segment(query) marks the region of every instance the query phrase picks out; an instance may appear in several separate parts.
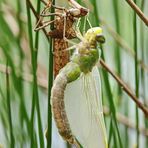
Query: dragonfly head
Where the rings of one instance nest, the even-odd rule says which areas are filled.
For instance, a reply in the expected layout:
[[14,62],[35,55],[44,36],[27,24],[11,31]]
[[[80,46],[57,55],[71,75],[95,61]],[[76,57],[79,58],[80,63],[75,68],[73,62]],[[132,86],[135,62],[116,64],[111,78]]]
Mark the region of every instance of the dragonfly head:
[[86,40],[90,42],[90,44],[94,44],[94,42],[103,43],[105,42],[105,39],[103,35],[102,34],[102,28],[100,27],[94,27],[90,29],[86,32],[85,36]]
[[98,34],[97,36],[96,34],[96,41],[100,43],[105,43],[105,38],[102,34]]

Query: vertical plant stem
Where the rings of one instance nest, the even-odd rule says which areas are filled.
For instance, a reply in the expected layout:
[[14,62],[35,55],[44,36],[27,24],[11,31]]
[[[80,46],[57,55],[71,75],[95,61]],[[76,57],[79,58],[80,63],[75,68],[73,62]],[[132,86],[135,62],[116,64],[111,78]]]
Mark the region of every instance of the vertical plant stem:
[[[143,24],[141,21],[140,26],[140,33],[141,31],[140,36],[141,42],[140,40],[141,46],[141,50],[142,54],[141,55],[142,57],[141,58],[144,63],[145,61],[145,56],[144,41],[144,31]],[[141,68],[141,75],[142,87],[143,91],[144,101],[145,106],[147,106],[148,105],[146,99],[146,90],[145,85],[146,87],[146,81],[145,83],[146,79],[146,75],[144,69]],[[145,1],[146,0],[142,0],[141,3],[141,10],[144,11]],[[148,120],[144,118],[145,128],[148,128]],[[148,145],[148,138],[146,138],[145,145]]]
[[[20,76],[18,77],[19,81],[18,80],[19,84],[20,100],[20,107],[19,109],[20,123],[23,131],[23,122],[26,121],[27,121],[26,123],[28,124],[29,123],[25,117],[27,116],[25,116],[26,110],[24,100],[23,88],[23,84],[21,78],[21,74],[23,70],[22,71],[23,67],[23,62],[22,64],[23,59],[23,55],[21,47],[20,43],[21,44],[22,29],[22,25],[20,17],[22,16],[20,16],[21,12],[21,5],[20,0],[17,0],[17,19],[19,28],[19,32],[17,38],[17,43],[19,47],[18,46],[19,52],[19,70]],[[25,141],[21,141],[22,143],[21,142],[21,147],[23,147],[23,142]],[[23,135],[20,136],[22,136],[21,138],[23,139]]]
[[[37,74],[37,69],[38,53],[39,37],[39,32],[36,32],[35,37],[35,47],[34,54],[35,70],[34,81],[35,85],[34,88],[35,86],[36,100],[36,108],[37,110],[38,124],[39,137],[40,143],[40,147],[44,147],[44,137],[42,127],[41,117],[40,110],[39,99],[38,88],[37,79],[36,72]],[[41,4],[40,0],[38,0],[37,5],[37,11],[38,15],[40,11],[40,2]]]
[[[33,147],[33,146],[38,144],[36,142],[35,144],[34,135],[34,119],[35,105],[35,99],[36,98],[32,97],[32,101],[31,114],[31,122],[30,120],[31,123],[30,128],[31,132],[30,130],[31,136],[31,146],[29,147]],[[31,24],[30,25],[29,23],[31,23],[31,19],[29,8],[27,1],[27,0],[26,1],[27,12],[28,20],[29,20],[28,23],[28,31],[30,33],[29,36],[30,36],[29,39],[30,47],[33,51],[33,43],[32,30],[30,29],[29,28],[31,28]]]
[[[103,71],[103,76],[107,92],[108,97],[110,98],[109,101],[110,106],[111,110],[111,117],[113,118],[113,122],[115,127],[114,131],[116,129],[117,134],[119,143],[120,147],[120,148],[124,147],[122,145],[121,137],[120,136],[119,129],[117,124],[116,115],[116,111],[115,106],[113,101],[112,92],[111,94],[111,89],[109,81],[108,75],[107,73]],[[97,24],[98,26],[100,22],[99,21],[99,12],[97,11],[97,7],[96,0],[92,1],[93,5],[95,10],[94,9],[96,16],[96,22],[98,22]],[[114,135],[114,141],[116,141],[116,136],[115,136],[116,134],[111,134]],[[104,53],[102,53],[102,57],[104,60]],[[103,48],[102,46],[101,48]]]
[[[113,120],[114,125],[115,127],[114,128],[114,132],[116,131],[117,132],[118,140],[120,148],[123,148],[121,139],[118,126],[116,116],[116,111],[115,106],[113,100],[112,92],[111,91],[111,87],[109,82],[109,78],[107,72],[103,71],[103,77],[105,85],[107,91],[107,95],[109,99],[108,102],[109,100],[109,104],[111,111],[111,116]],[[104,54],[102,51],[102,57],[104,60]],[[114,139],[115,137],[116,139],[115,135],[114,133]]]
[[93,4],[94,8],[95,17],[95,21],[96,25],[99,25],[100,24],[99,17],[99,11],[98,13],[97,9],[98,11],[97,4],[96,0],[92,0],[91,3]]
[[9,79],[8,66],[8,62],[7,60],[6,74],[6,88],[7,92],[6,90],[7,94],[7,100],[8,114],[9,121],[10,131],[10,139],[11,143],[10,141],[10,147],[13,148],[15,147],[15,141],[13,133],[12,118],[11,114],[11,110],[10,95],[10,88]]
[[[138,65],[138,61],[137,63],[138,59],[138,55],[137,42],[137,25],[136,12],[134,12],[133,26],[134,30],[134,42],[135,56],[135,93],[138,99],[139,95],[139,80]],[[136,136],[137,148],[139,148],[139,117],[138,112],[138,108],[137,105],[135,109],[136,113],[136,118],[135,116],[136,122],[137,133]],[[136,0],[133,1],[136,3]]]
[[[110,123],[109,136],[108,145],[109,147],[113,147],[116,148],[118,146],[116,137],[116,133],[114,129],[113,120],[112,114],[110,118]],[[111,144],[112,138],[113,136],[113,145]]]
[[[48,71],[49,69],[48,74],[48,127],[47,142],[47,148],[51,148],[52,144],[52,117],[51,106],[50,102],[51,90],[53,82],[53,41],[54,40],[50,39],[50,43],[49,56],[49,67]],[[51,30],[55,29],[54,28],[54,24],[51,24]],[[55,11],[53,7],[51,9],[51,13],[54,13]],[[51,16],[51,21],[54,20],[54,16]],[[55,0],[52,1],[53,5],[55,5]]]
[[28,25],[29,41],[31,53],[31,59],[33,74],[33,92],[32,101],[31,116],[31,144],[30,148],[31,147],[37,146],[37,141],[35,139],[34,124],[34,117],[35,109],[36,99],[38,94],[37,93],[37,89],[36,74],[36,66],[35,57],[33,45],[33,39],[32,30],[31,15],[30,13],[28,1],[26,0],[27,13],[28,21]]
[[[119,15],[118,4],[118,0],[113,0],[113,7],[115,19],[116,30],[119,35],[120,35],[120,28]],[[117,68],[117,72],[120,77],[121,75],[121,60],[120,49],[117,43],[115,43],[115,56]],[[118,95],[121,96],[122,92],[121,88],[122,87],[118,86]]]
[[[129,127],[125,126],[125,140],[124,144],[125,142],[125,147],[129,147],[129,139],[128,132],[128,128]],[[124,113],[125,111],[125,116],[128,117],[129,108],[128,104],[129,102],[130,101],[126,100],[125,107],[125,109]]]
[[[24,98],[24,88],[22,79],[23,65],[23,60],[24,56],[22,51],[21,44],[22,35],[23,31],[22,31],[23,29],[21,17],[21,12],[22,10],[21,5],[21,1],[19,0],[17,0],[17,19],[19,28],[19,32],[16,40],[17,40],[18,47],[19,51],[19,69],[20,75],[18,77],[19,86],[20,104],[20,114],[21,126],[23,129],[23,122],[25,121],[27,127],[28,133],[28,134],[31,138],[30,131],[30,124],[28,115],[26,110]],[[25,141],[22,141],[22,145],[24,142]],[[23,135],[22,138],[23,140]]]
[[111,147],[111,144],[113,131],[112,119],[111,117],[110,121],[109,134],[108,142],[108,146]]
[[[38,92],[37,77],[36,72],[37,74],[37,61],[38,49],[38,45],[39,39],[38,41],[39,36],[38,32],[36,33],[35,38],[35,49],[33,46],[33,41],[32,30],[31,17],[30,13],[29,6],[27,6],[28,21],[28,25],[30,41],[31,57],[33,72],[33,95],[32,104],[31,123],[31,127],[32,129],[34,124],[34,120],[35,106],[36,106],[37,111],[38,127],[39,139],[40,143],[40,147],[44,147],[44,137],[42,127],[41,117],[40,113],[39,98]],[[40,1],[38,1],[37,10],[39,14],[40,8]],[[31,146],[33,146],[34,140],[33,132],[32,130],[32,135]],[[26,4],[29,5],[29,3]]]

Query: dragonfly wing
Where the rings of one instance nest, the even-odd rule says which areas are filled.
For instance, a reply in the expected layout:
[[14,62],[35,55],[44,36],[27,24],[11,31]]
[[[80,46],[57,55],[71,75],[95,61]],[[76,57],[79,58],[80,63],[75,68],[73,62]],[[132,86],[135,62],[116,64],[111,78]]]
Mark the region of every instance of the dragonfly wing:
[[101,89],[100,82],[101,84],[99,73],[97,67],[94,67],[91,73],[87,74],[88,75],[83,75],[77,80],[67,85],[65,92],[65,99],[64,97],[65,103],[65,107],[70,126],[71,130],[73,134],[81,144],[84,148],[106,148],[107,146],[106,134],[104,121],[102,108],[101,93]]

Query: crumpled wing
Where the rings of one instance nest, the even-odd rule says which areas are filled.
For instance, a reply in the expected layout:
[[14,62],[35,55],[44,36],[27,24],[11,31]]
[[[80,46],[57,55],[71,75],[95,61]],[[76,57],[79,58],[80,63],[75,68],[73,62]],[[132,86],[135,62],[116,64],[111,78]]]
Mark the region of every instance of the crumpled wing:
[[105,126],[104,121],[102,105],[101,94],[101,84],[99,72],[96,66],[95,66],[92,71],[91,73],[87,74],[86,75],[82,74],[79,79],[73,82],[68,84],[65,91],[65,98],[64,96],[65,107],[70,126],[71,130],[73,134],[84,148],[107,148],[107,139]]

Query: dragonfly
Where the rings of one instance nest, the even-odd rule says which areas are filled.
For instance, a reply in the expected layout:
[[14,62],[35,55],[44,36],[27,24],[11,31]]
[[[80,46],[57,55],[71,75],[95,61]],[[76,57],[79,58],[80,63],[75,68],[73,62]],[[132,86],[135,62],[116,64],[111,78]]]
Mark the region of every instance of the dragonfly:
[[[74,27],[74,23],[80,18],[87,15],[89,11],[88,9],[84,7],[79,4],[74,0],[68,0],[71,6],[71,8],[67,9],[66,8],[53,5],[51,1],[46,2],[43,0],[42,1],[45,5],[45,6],[40,15],[40,19],[38,21],[34,30],[37,31],[50,25],[53,23],[54,23],[54,28],[53,30],[48,32],[47,35],[54,39],[54,74],[55,78],[56,76],[59,72],[59,70],[65,66],[68,61],[69,63],[69,54],[68,50],[67,52],[63,51],[67,48],[68,48],[68,43],[67,39],[72,39],[76,37],[76,35]],[[55,19],[51,21],[52,20],[43,21],[44,16],[45,18],[54,15],[55,17]],[[57,10],[56,11],[55,13],[49,13],[49,9],[52,7],[53,7]]]
[[100,53],[99,44],[105,43],[105,39],[102,33],[102,28],[98,27],[93,27],[88,30],[84,35],[79,38],[81,38],[81,42],[73,46],[68,49],[69,50],[73,48],[75,49],[75,51],[69,63],[68,63],[60,70],[59,74],[55,78],[51,92],[51,104],[53,116],[60,135],[64,138],[63,139],[79,148],[79,147],[90,148],[108,148],[107,141],[106,130],[104,120],[102,104],[101,95],[101,82],[99,73],[98,69],[96,65],[99,61]]

